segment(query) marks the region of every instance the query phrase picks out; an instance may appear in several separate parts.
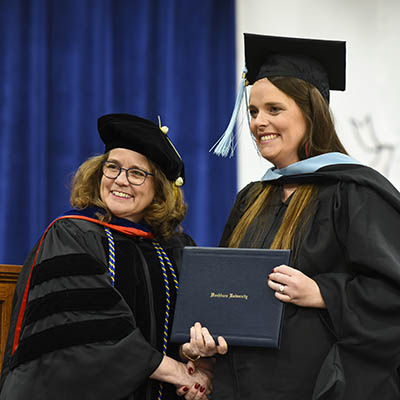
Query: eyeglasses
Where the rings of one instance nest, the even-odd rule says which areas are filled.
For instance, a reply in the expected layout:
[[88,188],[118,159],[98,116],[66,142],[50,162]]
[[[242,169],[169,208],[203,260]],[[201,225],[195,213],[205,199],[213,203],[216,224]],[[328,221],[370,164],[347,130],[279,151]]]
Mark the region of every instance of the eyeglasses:
[[121,173],[123,169],[126,174],[127,179],[130,184],[138,186],[142,185],[148,176],[155,176],[151,173],[138,168],[131,168],[127,169],[120,166],[114,162],[108,161],[103,161],[102,164],[102,172],[104,176],[110,179],[116,179]]

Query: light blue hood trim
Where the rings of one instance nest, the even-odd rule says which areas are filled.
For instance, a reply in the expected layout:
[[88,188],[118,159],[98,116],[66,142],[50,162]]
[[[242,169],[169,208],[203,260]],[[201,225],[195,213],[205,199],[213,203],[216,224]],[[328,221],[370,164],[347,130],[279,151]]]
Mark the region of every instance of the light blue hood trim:
[[301,175],[301,174],[312,173],[318,170],[323,167],[332,165],[341,164],[349,164],[364,165],[347,155],[337,152],[332,152],[309,158],[292,164],[287,167],[280,169],[273,167],[268,170],[262,178],[262,181],[270,181],[278,179],[284,176]]

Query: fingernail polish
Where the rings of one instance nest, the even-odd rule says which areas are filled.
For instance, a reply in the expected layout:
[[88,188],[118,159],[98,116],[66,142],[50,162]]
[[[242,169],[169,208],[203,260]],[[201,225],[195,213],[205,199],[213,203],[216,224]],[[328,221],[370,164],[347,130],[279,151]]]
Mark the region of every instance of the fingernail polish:
[[194,389],[198,389],[200,386],[200,384],[196,383],[194,387],[196,388]]
[[183,386],[183,391],[186,392],[190,389],[189,388],[185,386],[184,388]]
[[200,392],[204,392],[205,388],[203,387],[201,387],[200,390]]
[[194,371],[193,368],[189,368],[188,371],[190,375],[193,374]]

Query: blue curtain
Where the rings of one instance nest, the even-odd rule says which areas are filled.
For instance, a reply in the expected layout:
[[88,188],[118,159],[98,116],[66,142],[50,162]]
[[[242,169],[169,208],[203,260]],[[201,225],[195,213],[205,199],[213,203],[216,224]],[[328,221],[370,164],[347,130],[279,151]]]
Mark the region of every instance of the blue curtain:
[[79,165],[89,156],[103,152],[103,147],[97,133],[97,118],[104,113],[123,112],[136,114],[157,121],[157,115],[161,116],[163,124],[169,126],[171,138],[185,161],[187,182],[183,190],[190,209],[184,223],[185,230],[201,245],[217,245],[236,192],[236,160],[220,159],[207,151],[223,131],[229,119],[235,96],[234,0],[145,0],[0,0],[0,122],[0,263],[22,263],[43,230],[51,220],[70,207],[68,201],[71,176]]

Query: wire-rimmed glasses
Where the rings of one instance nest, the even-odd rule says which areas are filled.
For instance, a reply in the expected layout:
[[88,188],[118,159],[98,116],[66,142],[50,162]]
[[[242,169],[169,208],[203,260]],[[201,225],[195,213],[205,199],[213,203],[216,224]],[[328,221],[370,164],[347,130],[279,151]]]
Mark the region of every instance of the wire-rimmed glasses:
[[126,174],[126,177],[129,183],[136,186],[139,186],[143,184],[148,176],[154,176],[154,174],[146,171],[139,168],[131,168],[127,169],[122,167],[116,163],[111,161],[102,161],[102,172],[104,176],[110,179],[116,179],[121,173],[124,170]]

